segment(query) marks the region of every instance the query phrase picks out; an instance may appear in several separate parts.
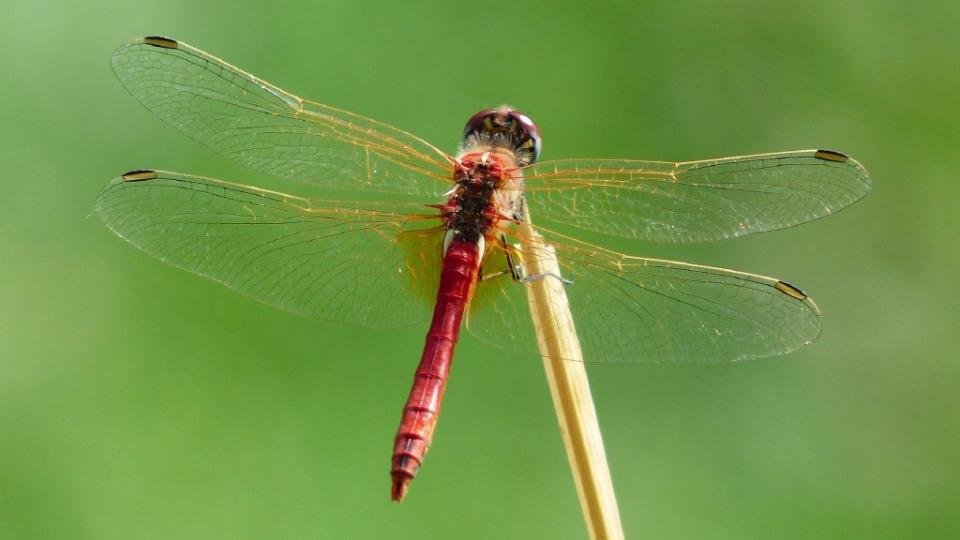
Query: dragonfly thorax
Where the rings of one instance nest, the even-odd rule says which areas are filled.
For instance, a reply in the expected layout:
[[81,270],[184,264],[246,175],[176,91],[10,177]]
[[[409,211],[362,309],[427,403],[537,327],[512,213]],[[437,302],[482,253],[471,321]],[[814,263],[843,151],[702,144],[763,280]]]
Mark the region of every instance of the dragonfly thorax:
[[454,239],[475,243],[480,242],[482,238],[493,233],[502,220],[513,222],[522,219],[523,198],[522,179],[510,155],[496,152],[469,153],[458,160],[454,175],[455,187],[449,192],[446,204],[441,206],[444,222]]

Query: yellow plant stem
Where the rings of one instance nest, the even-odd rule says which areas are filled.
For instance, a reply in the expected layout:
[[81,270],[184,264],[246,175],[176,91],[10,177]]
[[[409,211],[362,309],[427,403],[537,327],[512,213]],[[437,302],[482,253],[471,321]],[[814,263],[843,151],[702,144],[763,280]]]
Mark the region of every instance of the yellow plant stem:
[[534,229],[529,219],[529,212],[525,212],[526,218],[520,227],[523,270],[526,276],[540,276],[526,282],[529,302],[539,345],[567,453],[590,536],[593,540],[620,540],[624,538],[611,478],[605,455],[601,434],[575,329],[555,252]]

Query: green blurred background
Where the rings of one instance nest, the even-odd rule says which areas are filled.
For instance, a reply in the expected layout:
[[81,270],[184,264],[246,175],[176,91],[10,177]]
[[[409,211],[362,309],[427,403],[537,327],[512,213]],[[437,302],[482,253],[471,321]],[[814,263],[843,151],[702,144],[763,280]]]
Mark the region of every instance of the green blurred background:
[[960,2],[697,2],[645,7],[639,3],[450,2],[118,1],[7,0],[0,12],[0,538],[585,538],[586,533],[539,358],[492,352],[467,335],[460,346],[433,450],[403,505],[389,503],[388,455],[426,327],[376,332],[307,319],[256,303],[218,284],[169,267],[118,239],[93,213],[94,198],[111,178],[130,169],[155,167],[304,192],[229,164],[154,118],[120,87],[108,65],[113,49],[137,36],[160,34],[186,41],[294,93],[396,125],[453,152],[464,121],[478,109],[508,103],[535,117],[545,137],[544,159],[584,156],[677,160],[820,147],[848,152],[868,168],[875,184],[868,198],[833,217],[785,231],[702,246],[609,245],[617,249],[745,270],[790,280],[812,295],[824,312],[824,334],[815,344],[788,356],[726,365],[592,366],[588,367],[627,538],[960,538],[960,311],[956,269],[960,259]]

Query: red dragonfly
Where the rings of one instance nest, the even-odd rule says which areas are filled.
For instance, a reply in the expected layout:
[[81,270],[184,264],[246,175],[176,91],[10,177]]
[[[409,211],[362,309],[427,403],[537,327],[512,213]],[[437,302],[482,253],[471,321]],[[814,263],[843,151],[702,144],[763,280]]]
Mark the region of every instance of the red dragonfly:
[[392,461],[392,500],[401,501],[431,441],[462,318],[473,335],[499,348],[538,350],[524,282],[536,279],[563,279],[586,361],[631,363],[733,361],[786,353],[814,341],[822,330],[819,309],[800,289],[776,279],[724,269],[625,255],[539,228],[559,260],[562,275],[527,275],[520,261],[521,223],[528,206],[538,219],[631,239],[670,242],[705,242],[788,227],[828,215],[862,198],[870,188],[869,175],[856,161],[834,151],[810,150],[677,163],[628,160],[568,159],[538,162],[541,146],[540,130],[528,116],[507,107],[479,112],[467,122],[459,152],[451,156],[419,138],[382,123],[295,96],[188,45],[163,37],[146,37],[121,46],[112,57],[112,67],[127,90],[159,118],[228,159],[253,170],[322,187],[374,192],[390,200],[376,202],[310,199],[214,179],[154,170],[133,171],[110,182],[99,195],[95,206],[101,219],[121,237],[165,262],[215,280],[263,302],[312,317],[370,327],[403,327],[433,317],[396,438]]

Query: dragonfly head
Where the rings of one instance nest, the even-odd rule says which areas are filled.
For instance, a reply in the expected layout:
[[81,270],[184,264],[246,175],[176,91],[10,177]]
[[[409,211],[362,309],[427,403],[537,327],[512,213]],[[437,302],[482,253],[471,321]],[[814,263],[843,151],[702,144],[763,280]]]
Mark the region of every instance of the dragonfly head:
[[541,148],[541,139],[538,127],[527,115],[506,106],[495,109],[489,109],[478,112],[469,119],[464,129],[463,138],[460,149],[461,154],[486,148],[504,149],[512,153],[518,166],[530,165],[538,159]]

